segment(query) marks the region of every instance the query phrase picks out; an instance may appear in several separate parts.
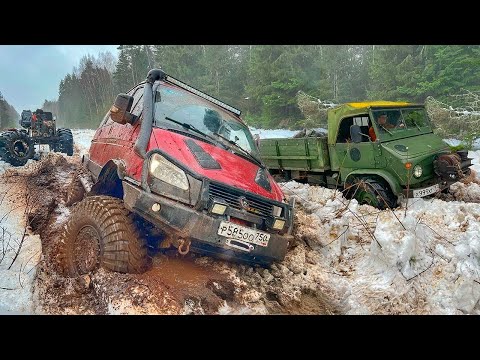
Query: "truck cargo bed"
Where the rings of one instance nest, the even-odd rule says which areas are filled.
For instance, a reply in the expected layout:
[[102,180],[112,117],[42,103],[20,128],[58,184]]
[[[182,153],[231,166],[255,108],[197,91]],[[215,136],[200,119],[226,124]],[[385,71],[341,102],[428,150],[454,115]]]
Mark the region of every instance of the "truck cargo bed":
[[328,153],[327,141],[327,137],[307,137],[303,138],[292,138],[262,139],[260,142],[260,154],[268,168],[273,169],[294,170],[320,172],[330,169],[330,165]]

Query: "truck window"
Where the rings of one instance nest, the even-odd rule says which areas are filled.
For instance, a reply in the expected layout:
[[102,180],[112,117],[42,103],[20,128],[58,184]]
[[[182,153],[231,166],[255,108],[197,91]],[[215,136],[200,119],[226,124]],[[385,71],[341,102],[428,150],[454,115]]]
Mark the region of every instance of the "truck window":
[[349,117],[350,118],[344,118],[341,122],[339,128],[337,139],[337,143],[345,143],[349,141],[350,139],[350,128],[353,123],[353,118]]
[[[352,141],[350,135],[350,130],[352,125],[358,125],[360,128],[360,133],[368,135],[369,133],[369,128],[371,123],[368,114],[363,114],[345,118],[341,121],[337,138],[337,143],[344,143]],[[369,142],[368,137],[362,135],[362,142]]]
[[429,126],[428,120],[425,111],[422,109],[406,109],[401,111],[403,119],[407,127],[417,127],[415,126],[422,127]]

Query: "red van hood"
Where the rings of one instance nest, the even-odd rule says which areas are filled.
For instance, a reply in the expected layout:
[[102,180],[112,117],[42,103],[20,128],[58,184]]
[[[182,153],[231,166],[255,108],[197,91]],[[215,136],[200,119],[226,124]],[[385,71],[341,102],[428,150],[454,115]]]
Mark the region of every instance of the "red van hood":
[[[148,150],[152,150],[158,148],[175,159],[189,169],[196,173],[212,180],[244,190],[278,201],[282,201],[283,197],[283,193],[269,173],[268,176],[272,190],[270,192],[256,183],[255,179],[259,166],[245,159],[226,150],[199,140],[195,139],[176,133],[162,129],[154,128],[152,132],[153,136],[151,138],[155,139],[156,144],[150,141]],[[185,143],[188,138],[195,141],[202,149],[213,157],[220,165],[222,169],[203,169]]]

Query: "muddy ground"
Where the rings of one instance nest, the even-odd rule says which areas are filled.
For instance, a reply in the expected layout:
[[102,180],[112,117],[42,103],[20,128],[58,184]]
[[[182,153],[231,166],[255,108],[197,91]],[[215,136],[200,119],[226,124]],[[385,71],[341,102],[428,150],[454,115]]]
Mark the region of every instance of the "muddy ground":
[[34,288],[35,312],[43,314],[337,314],[342,313],[341,299],[330,289],[322,284],[323,272],[328,270],[318,266],[319,252],[308,245],[309,216],[301,209],[297,210],[295,235],[297,239],[296,246],[290,250],[284,262],[267,269],[226,262],[190,253],[184,257],[171,250],[154,256],[152,268],[145,273],[137,275],[117,273],[102,269],[76,278],[66,278],[59,274],[56,261],[58,238],[71,209],[65,206],[66,191],[74,173],[80,166],[79,156],[67,157],[52,152],[41,160],[22,168],[8,169],[0,181],[7,186],[11,186],[21,205],[29,207],[28,220],[31,232],[41,235],[43,257],[38,267]]
[[[338,239],[341,235],[341,228],[333,226],[329,234],[319,238],[318,230],[322,225],[314,214],[316,205],[308,209],[297,203],[294,235],[297,241],[282,263],[273,264],[270,269],[232,263],[190,253],[183,257],[173,249],[154,256],[152,268],[145,273],[137,275],[117,273],[102,269],[76,278],[66,278],[59,273],[56,260],[59,236],[72,208],[64,206],[68,186],[75,172],[80,166],[79,156],[68,157],[50,152],[39,161],[20,168],[9,168],[0,178],[0,183],[9,189],[9,197],[15,198],[16,205],[26,208],[30,232],[40,235],[42,243],[42,258],[38,267],[34,288],[34,304],[36,313],[45,314],[341,314],[347,312],[349,306],[344,300],[350,291],[346,281],[355,274],[347,250]],[[443,201],[464,200],[467,193],[464,184],[458,183],[449,194],[438,194]],[[349,236],[349,240],[368,248],[369,238],[367,232]],[[332,257],[324,250],[335,240],[339,246],[338,257]],[[477,176],[473,175],[464,182],[478,184]],[[479,202],[477,196],[470,202]],[[352,227],[361,225],[352,222]]]

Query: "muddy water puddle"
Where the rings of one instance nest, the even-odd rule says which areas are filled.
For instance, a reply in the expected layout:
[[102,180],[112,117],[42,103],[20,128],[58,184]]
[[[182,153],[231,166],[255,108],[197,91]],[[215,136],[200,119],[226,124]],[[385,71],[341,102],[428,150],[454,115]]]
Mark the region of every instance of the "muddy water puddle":
[[197,305],[203,309],[206,313],[216,312],[219,307],[226,301],[230,301],[234,299],[235,289],[233,284],[228,280],[226,276],[213,270],[213,269],[196,264],[193,258],[161,255],[157,255],[154,259],[152,268],[144,274],[137,275],[139,279],[148,284],[150,288],[157,289],[163,289],[167,291],[181,303],[188,303]]

